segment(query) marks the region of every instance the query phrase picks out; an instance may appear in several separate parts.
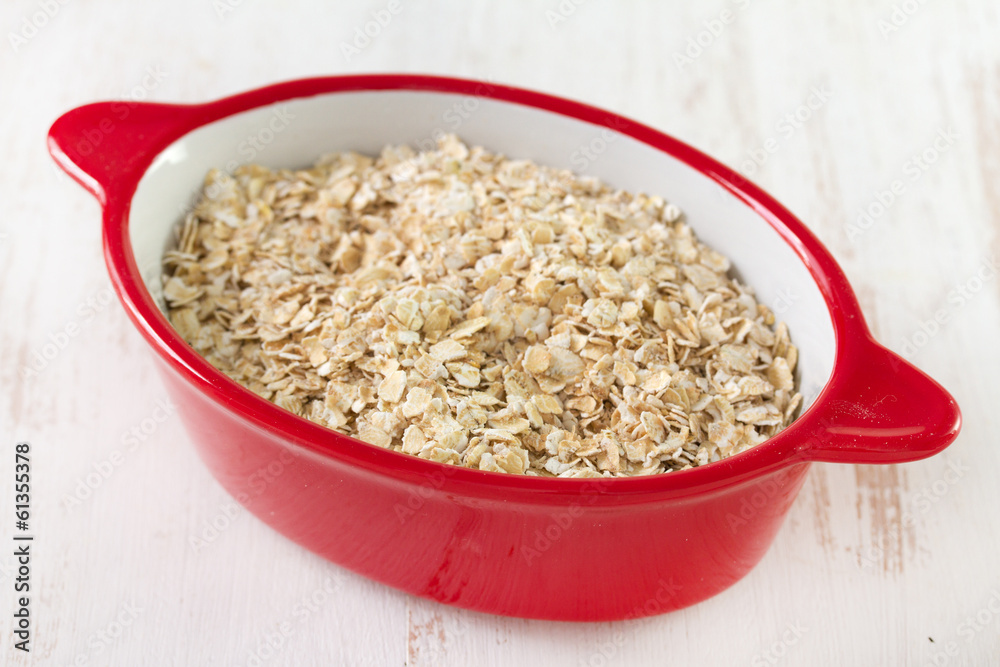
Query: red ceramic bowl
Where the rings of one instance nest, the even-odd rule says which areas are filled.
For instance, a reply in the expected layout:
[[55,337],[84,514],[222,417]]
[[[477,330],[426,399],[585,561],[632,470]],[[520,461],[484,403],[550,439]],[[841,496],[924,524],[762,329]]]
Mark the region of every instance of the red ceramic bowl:
[[[193,441],[214,475],[239,502],[282,534],[344,567],[414,594],[465,608],[520,617],[592,621],[644,616],[688,606],[732,586],[762,558],[798,491],[811,462],[898,463],[934,455],[954,440],[960,427],[959,408],[945,389],[871,339],[852,289],[831,255],[805,227],[775,200],[722,164],[671,137],[615,114],[548,95],[482,82],[407,74],[318,78],[286,82],[201,105],[99,103],[77,108],[58,119],[49,131],[49,149],[59,164],[102,202],[106,263],[123,306],[152,348]],[[166,322],[159,293],[160,257],[209,168],[255,161],[274,167],[302,167],[334,149],[376,152],[387,143],[426,145],[446,131],[508,155],[586,172],[623,188],[659,194],[679,205],[702,240],[731,257],[740,274],[788,325],[800,352],[799,373],[805,400],[802,415],[781,434],[743,454],[696,469],[645,478],[574,480],[512,476],[451,467],[370,446],[285,412],[228,379],[191,350]]]

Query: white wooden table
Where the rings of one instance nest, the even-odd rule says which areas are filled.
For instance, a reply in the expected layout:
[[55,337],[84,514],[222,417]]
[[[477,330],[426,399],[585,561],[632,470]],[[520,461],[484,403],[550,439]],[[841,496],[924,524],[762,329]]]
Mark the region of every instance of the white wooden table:
[[[777,665],[1000,665],[1000,351],[1000,41],[1000,14],[992,1],[847,0],[827,6],[783,0],[716,0],[704,3],[616,2],[407,3],[366,45],[354,32],[391,3],[298,3],[257,0],[195,0],[154,5],[93,0],[16,0],[0,4],[0,203],[0,476],[0,663],[7,665]],[[642,621],[580,625],[519,620],[470,613],[410,597],[337,568],[285,540],[243,512],[223,521],[229,499],[204,469],[166,398],[145,346],[112,297],[101,255],[98,204],[55,168],[45,152],[45,132],[58,113],[104,97],[198,102],[289,77],[364,71],[413,71],[486,78],[559,94],[609,108],[676,135],[741,170],[779,198],[820,236],[848,272],[876,335],[948,386],[964,409],[965,428],[955,445],[934,459],[898,467],[816,465],[774,545],[757,569],[730,590],[693,608]],[[14,650],[13,469],[16,440],[32,446],[32,653]],[[61,349],[41,364],[35,357],[51,342]],[[190,539],[209,535],[210,544],[195,551]]]

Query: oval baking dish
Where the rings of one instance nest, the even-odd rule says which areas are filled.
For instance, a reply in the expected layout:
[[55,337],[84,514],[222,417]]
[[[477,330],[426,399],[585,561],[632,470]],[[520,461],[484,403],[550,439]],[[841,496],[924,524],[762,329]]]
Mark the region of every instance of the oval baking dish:
[[[960,411],[951,396],[930,378],[871,339],[851,287],[833,258],[805,226],[773,199],[730,169],[669,136],[612,113],[544,94],[482,82],[408,74],[317,78],[285,82],[201,105],[98,103],[74,109],[53,123],[48,146],[57,163],[101,201],[105,256],[114,286],[129,316],[151,346],[191,438],[211,471],[232,496],[274,529],[335,563],[402,590],[453,605],[497,614],[562,620],[608,620],[657,614],[696,603],[731,586],[763,558],[813,462],[898,463],[932,456],[954,440],[960,427]],[[343,150],[376,153],[386,144],[427,145],[445,131],[509,156],[580,170],[620,188],[664,196],[679,206],[700,239],[731,258],[742,279],[787,323],[798,349],[802,415],[783,432],[745,453],[694,469],[641,478],[553,479],[498,474],[448,466],[368,445],[291,414],[233,382],[193,351],[167,323],[160,294],[161,258],[209,168],[259,162],[273,168],[310,166],[322,153]]]

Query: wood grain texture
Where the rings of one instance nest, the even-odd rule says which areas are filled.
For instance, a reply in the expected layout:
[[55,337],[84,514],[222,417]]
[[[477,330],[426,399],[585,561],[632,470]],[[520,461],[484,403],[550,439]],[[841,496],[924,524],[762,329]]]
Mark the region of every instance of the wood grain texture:
[[[991,0],[924,3],[877,0],[847,0],[822,7],[789,0],[704,2],[409,2],[367,46],[348,60],[339,46],[387,3],[182,0],[154,10],[150,3],[66,2],[25,41],[12,45],[42,10],[38,0],[17,0],[0,5],[0,156],[0,433],[0,518],[13,515],[9,477],[14,442],[30,440],[34,459],[34,651],[13,651],[9,620],[0,622],[0,663],[7,665],[563,665],[1000,664],[1000,543],[999,351],[1000,279],[994,269],[1000,250],[1000,10]],[[878,338],[916,363],[953,391],[965,413],[962,437],[940,457],[906,466],[815,466],[772,549],[749,576],[718,597],[677,613],[633,622],[578,625],[508,619],[469,613],[404,595],[332,566],[281,538],[244,512],[237,511],[198,460],[177,418],[162,406],[166,397],[144,345],[112,297],[101,255],[98,205],[54,168],[43,147],[46,129],[61,111],[97,99],[127,96],[167,101],[202,101],[285,78],[367,71],[429,72],[490,79],[563,95],[617,111],[677,136],[743,171],[803,219],[842,262]],[[859,233],[858,216],[898,179],[905,191]],[[9,619],[13,608],[10,556],[0,557],[0,616]],[[69,324],[77,331],[51,359],[35,359]],[[700,53],[679,65],[677,56],[700,38]],[[730,20],[713,34],[707,31],[725,10]],[[954,137],[942,150],[933,144],[941,132]],[[0,529],[7,554],[9,520]],[[823,102],[803,107],[819,89]]]

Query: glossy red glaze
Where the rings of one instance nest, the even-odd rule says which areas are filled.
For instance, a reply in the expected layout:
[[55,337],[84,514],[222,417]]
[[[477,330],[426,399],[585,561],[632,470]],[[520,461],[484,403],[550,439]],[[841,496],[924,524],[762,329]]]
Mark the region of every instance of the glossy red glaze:
[[[105,256],[115,288],[128,314],[158,355],[166,382],[201,456],[226,489],[260,519],[295,541],[345,567],[411,593],[469,609],[514,616],[570,620],[609,620],[661,613],[693,604],[723,590],[745,575],[764,555],[802,483],[810,462],[889,463],[916,460],[937,453],[954,440],[961,425],[958,407],[944,388],[870,338],[852,289],[833,258],[805,226],[772,198],[728,168],[675,139],[609,112],[547,95],[494,84],[428,76],[376,75],[320,78],[287,82],[201,105],[95,104],[74,109],[57,120],[50,130],[48,147],[59,164],[103,203]],[[833,375],[814,404],[786,431],[748,452],[701,468],[648,478],[584,480],[538,479],[450,467],[374,447],[331,431],[282,410],[235,384],[194,353],[173,331],[142,284],[128,236],[130,202],[140,178],[158,153],[181,136],[207,123],[252,108],[294,98],[356,90],[423,90],[496,98],[604,125],[670,154],[723,185],[774,227],[796,252],[818,284],[833,317],[837,350]]]

